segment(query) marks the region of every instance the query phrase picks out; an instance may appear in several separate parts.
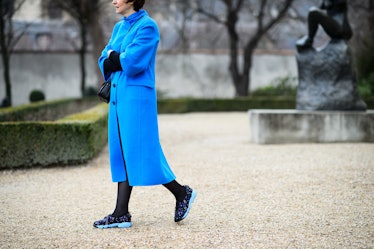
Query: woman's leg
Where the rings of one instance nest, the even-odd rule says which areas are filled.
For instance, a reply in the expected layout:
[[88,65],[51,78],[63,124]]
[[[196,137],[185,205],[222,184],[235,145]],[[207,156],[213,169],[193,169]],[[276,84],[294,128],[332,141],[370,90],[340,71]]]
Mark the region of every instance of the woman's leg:
[[184,186],[180,185],[177,181],[173,180],[173,181],[162,185],[164,186],[174,195],[176,199],[176,203],[174,219],[175,222],[178,222],[186,218],[190,210],[192,203],[193,203],[196,196],[196,191],[192,189],[188,186]]
[[118,185],[118,189],[117,198],[116,207],[112,215],[112,216],[116,217],[120,217],[125,215],[129,212],[128,209],[131,192],[133,187],[129,185],[128,181],[124,181],[126,182],[119,182]]
[[178,202],[183,201],[186,195],[186,188],[178,183],[178,182],[174,180],[166,184],[163,184],[163,186],[167,188],[175,197]]
[[132,189],[132,186],[129,186],[128,180],[124,182],[119,182],[118,187],[117,200],[116,207],[112,215],[109,215],[100,220],[94,222],[93,226],[97,228],[116,228],[114,227],[123,228],[127,228],[132,226],[131,217],[130,213],[128,211],[128,206],[131,193]]

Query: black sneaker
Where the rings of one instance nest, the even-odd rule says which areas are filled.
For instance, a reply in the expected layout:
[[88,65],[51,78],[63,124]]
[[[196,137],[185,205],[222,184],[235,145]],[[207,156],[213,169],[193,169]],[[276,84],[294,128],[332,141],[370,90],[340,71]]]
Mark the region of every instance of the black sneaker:
[[186,218],[190,210],[192,204],[195,198],[197,193],[192,189],[188,186],[183,186],[186,188],[186,192],[187,194],[183,201],[179,202],[177,200],[176,204],[175,215],[174,219],[176,223]]
[[101,220],[95,221],[93,225],[94,227],[103,229],[106,228],[117,228],[115,227],[122,228],[127,228],[132,226],[131,217],[130,213],[127,213],[126,215],[119,217],[115,217],[111,215],[109,215],[105,217]]

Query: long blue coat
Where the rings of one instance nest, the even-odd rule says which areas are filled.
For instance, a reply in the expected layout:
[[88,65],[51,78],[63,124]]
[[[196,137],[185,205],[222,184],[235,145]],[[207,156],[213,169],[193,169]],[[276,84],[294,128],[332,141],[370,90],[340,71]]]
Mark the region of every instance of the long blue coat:
[[[163,184],[173,181],[175,177],[166,160],[159,141],[155,77],[155,58],[160,36],[156,23],[150,18],[145,10],[141,10],[123,19],[114,26],[111,38],[99,58],[98,63],[105,80],[111,79],[112,83],[109,106],[108,125],[108,138],[111,172],[113,182],[129,181],[130,186],[141,186]],[[113,50],[120,53],[120,60],[122,71],[106,74],[103,67],[104,61],[107,57],[107,50]]]

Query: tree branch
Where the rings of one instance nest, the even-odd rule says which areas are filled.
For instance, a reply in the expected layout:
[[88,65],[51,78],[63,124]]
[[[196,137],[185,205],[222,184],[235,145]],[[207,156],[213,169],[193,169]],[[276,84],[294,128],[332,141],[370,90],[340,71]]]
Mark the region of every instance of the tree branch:
[[29,23],[27,23],[23,28],[22,26],[22,31],[17,35],[15,35],[15,31],[12,35],[12,39],[10,41],[9,39],[9,44],[8,44],[10,52],[11,51],[13,51],[13,49],[22,37],[26,32],[29,27],[34,23],[31,22]]
[[16,12],[20,9],[23,4],[24,4],[25,0],[18,0],[20,1],[15,1],[19,3],[15,6],[14,11],[15,12]]
[[[263,20],[260,20],[259,21],[259,25],[257,30],[257,34],[261,36],[265,33],[270,29],[284,17],[294,0],[286,0],[286,1],[282,8],[277,16],[271,19],[268,23],[263,26]],[[263,19],[263,13],[260,12],[259,19],[261,15],[261,19]],[[262,3],[266,2],[266,0],[263,0]],[[261,26],[260,24],[261,22]]]
[[224,25],[227,25],[227,20],[222,20],[218,18],[219,17],[214,14],[206,11],[201,7],[199,0],[197,3],[197,7],[196,12],[204,15],[210,19],[216,22],[217,23]]

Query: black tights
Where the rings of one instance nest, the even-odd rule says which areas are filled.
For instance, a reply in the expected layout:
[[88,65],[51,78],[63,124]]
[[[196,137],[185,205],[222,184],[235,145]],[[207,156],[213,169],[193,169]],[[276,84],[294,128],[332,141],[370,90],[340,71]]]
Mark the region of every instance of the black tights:
[[124,215],[128,213],[128,206],[132,190],[133,187],[129,185],[128,181],[124,181],[126,182],[118,182],[118,187],[117,198],[116,207],[112,215],[116,217],[119,217]]
[[[133,187],[129,185],[128,181],[124,181],[126,182],[120,182],[118,183],[118,187],[117,198],[116,207],[112,215],[112,216],[119,217],[124,215],[128,213],[129,212],[128,210],[129,202],[132,190]],[[186,194],[185,187],[184,187],[177,182],[177,181],[174,180],[162,186],[166,187],[173,195],[174,195],[177,201],[181,201],[185,198]]]
[[187,194],[186,191],[185,187],[181,186],[177,181],[174,180],[166,184],[163,184],[164,188],[165,187],[175,196],[176,200],[180,202],[181,201],[185,198],[186,194]]

